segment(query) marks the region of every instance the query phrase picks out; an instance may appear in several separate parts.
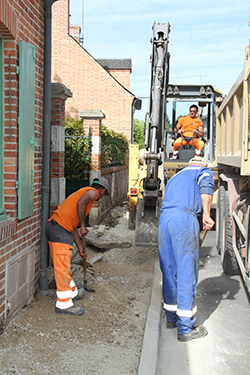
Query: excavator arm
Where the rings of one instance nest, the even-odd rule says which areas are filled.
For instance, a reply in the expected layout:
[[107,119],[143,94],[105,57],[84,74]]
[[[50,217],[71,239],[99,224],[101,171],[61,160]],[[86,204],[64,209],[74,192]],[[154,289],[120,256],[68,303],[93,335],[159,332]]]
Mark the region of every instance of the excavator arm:
[[166,98],[169,76],[169,62],[170,56],[168,52],[168,38],[170,31],[170,27],[169,23],[153,23],[153,30],[151,64],[151,78],[149,108],[146,126],[145,141],[146,151],[144,158],[147,169],[147,174],[143,182],[143,198],[138,198],[136,216],[136,226],[135,241],[137,246],[157,246],[158,242],[158,223],[162,198],[164,187],[164,153],[166,134],[165,125],[166,127]]

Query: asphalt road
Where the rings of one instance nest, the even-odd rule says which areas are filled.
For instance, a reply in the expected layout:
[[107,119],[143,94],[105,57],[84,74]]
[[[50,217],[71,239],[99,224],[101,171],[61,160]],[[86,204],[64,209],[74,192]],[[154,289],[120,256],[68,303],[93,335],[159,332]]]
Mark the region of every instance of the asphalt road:
[[204,265],[200,270],[195,303],[198,309],[196,315],[198,324],[203,324],[207,327],[208,335],[203,338],[184,343],[177,341],[177,329],[166,329],[166,320],[160,304],[161,296],[161,288],[160,284],[161,276],[158,265],[156,265],[153,291],[151,304],[145,332],[144,341],[139,371],[139,375],[221,375],[248,375],[250,371],[250,306],[240,276],[229,277],[223,274],[220,261],[220,257],[217,253],[215,246],[215,231],[208,233],[201,249],[200,258]]

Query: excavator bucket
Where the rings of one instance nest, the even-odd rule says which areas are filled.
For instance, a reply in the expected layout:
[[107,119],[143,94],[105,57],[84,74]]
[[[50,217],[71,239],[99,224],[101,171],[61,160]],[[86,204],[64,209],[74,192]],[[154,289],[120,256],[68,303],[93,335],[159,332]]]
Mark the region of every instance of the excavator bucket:
[[158,247],[158,226],[160,214],[160,208],[157,207],[157,212],[155,207],[144,207],[143,199],[138,199],[137,206],[136,215],[135,238],[135,245],[142,247]]

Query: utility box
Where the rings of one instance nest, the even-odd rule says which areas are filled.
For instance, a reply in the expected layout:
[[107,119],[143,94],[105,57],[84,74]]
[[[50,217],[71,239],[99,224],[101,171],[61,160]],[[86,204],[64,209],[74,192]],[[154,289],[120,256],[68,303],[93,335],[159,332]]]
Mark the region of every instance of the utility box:
[[9,313],[13,313],[19,308],[25,304],[30,303],[33,297],[35,290],[35,249],[32,247],[26,249],[21,253],[14,257],[10,259],[10,261],[6,262],[6,306],[5,311],[6,315]]

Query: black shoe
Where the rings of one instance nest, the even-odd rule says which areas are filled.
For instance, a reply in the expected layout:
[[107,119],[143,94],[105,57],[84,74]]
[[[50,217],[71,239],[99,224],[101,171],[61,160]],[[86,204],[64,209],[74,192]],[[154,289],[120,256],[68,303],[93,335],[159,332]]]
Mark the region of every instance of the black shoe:
[[196,327],[192,330],[189,332],[185,334],[178,334],[178,340],[182,342],[186,342],[192,340],[192,339],[196,339],[204,337],[208,334],[208,332],[205,326],[201,325],[201,326]]
[[166,323],[166,327],[169,329],[177,328],[176,327],[176,322],[171,322],[167,321]]
[[66,314],[80,316],[84,314],[84,309],[81,307],[71,306],[73,307],[71,307],[67,309],[60,309],[56,307],[55,310],[56,313],[59,314]]
[[79,289],[78,287],[78,294],[73,298],[72,299],[73,302],[76,300],[82,299],[86,294],[86,290],[84,288],[80,287]]

